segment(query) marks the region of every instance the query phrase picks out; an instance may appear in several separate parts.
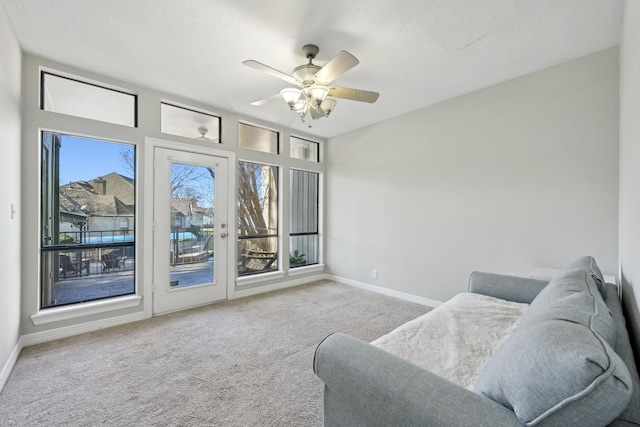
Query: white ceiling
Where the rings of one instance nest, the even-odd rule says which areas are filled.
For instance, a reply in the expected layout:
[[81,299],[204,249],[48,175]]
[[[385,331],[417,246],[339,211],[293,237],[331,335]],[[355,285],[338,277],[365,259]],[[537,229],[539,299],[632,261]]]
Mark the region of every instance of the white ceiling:
[[[219,108],[300,130],[322,137],[331,137],[460,95],[619,44],[623,0],[268,0],[0,0],[24,51],[106,76],[175,94]],[[285,82],[242,65],[242,60],[253,59],[287,73],[306,62],[301,47],[309,43],[319,45],[320,51],[314,63],[324,65],[340,50],[350,51],[361,63],[336,80],[335,85],[380,92],[380,99],[374,105],[340,99],[332,116],[304,124],[282,101],[258,107],[249,103],[274,94],[287,86]]]

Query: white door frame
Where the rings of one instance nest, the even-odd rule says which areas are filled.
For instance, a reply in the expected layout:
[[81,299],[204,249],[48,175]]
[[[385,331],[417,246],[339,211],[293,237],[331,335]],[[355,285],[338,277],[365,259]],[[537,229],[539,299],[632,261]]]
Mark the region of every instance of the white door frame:
[[227,293],[227,299],[235,299],[235,280],[237,264],[236,260],[237,254],[237,239],[235,231],[236,225],[236,177],[235,152],[223,150],[213,147],[206,147],[151,137],[145,137],[145,144],[137,158],[138,167],[142,162],[144,166],[144,175],[141,183],[137,186],[142,193],[142,203],[139,204],[143,211],[140,217],[142,221],[141,228],[144,234],[142,244],[139,248],[143,271],[145,271],[143,283],[139,284],[139,293],[143,298],[143,309],[145,318],[153,317],[153,234],[154,168],[154,152],[157,147],[177,150],[226,158],[228,162],[227,192],[228,196],[227,209],[227,277],[226,281]]

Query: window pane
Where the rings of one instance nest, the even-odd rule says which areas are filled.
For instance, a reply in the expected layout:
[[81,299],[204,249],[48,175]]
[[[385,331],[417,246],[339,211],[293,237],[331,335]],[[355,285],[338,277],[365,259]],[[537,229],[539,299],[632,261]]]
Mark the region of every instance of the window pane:
[[278,270],[277,237],[267,237],[265,238],[240,238],[238,244],[239,248],[238,253],[238,276],[263,273]]
[[134,278],[135,260],[133,246],[129,247],[111,248],[78,249],[61,251],[57,250],[43,252],[41,260],[42,264],[42,272],[52,272],[52,280],[43,280],[42,299],[41,308],[46,308],[124,295],[135,293]]
[[278,237],[278,200],[277,196],[278,186],[278,167],[249,162],[240,161],[238,179],[238,238],[239,242],[238,257],[239,275],[258,273],[278,269],[278,257],[277,253]]
[[135,235],[135,146],[44,132],[42,136],[42,241],[42,297],[41,304],[43,308],[134,293]]
[[161,103],[161,132],[163,133],[218,143],[220,142],[220,118],[211,114],[207,114],[186,108],[180,107],[165,103]]
[[319,238],[318,234],[312,234],[308,235],[298,235],[290,237],[290,246],[291,250],[290,257],[290,267],[293,268],[307,265],[318,264],[319,262],[319,256],[318,252],[319,246]]
[[319,162],[319,145],[318,143],[295,137],[290,137],[290,157],[298,159],[306,160],[315,162]]
[[167,207],[170,211],[171,220],[170,227],[167,231],[170,236],[170,249],[167,260],[170,264],[171,280],[171,285],[174,289],[210,283],[214,283],[214,223],[215,187],[214,170],[205,167],[178,163],[171,163],[172,187],[168,189],[171,193],[170,203]]
[[251,149],[268,153],[279,154],[279,149],[278,139],[279,137],[278,132],[267,129],[241,123],[239,125],[239,147],[244,148]]
[[43,72],[41,76],[42,80],[41,109],[54,112],[116,124],[132,127],[136,127],[136,112],[137,96],[132,94],[65,77]]
[[290,187],[291,203],[290,228],[291,232],[290,243],[290,266],[294,267],[319,263],[318,215],[319,201],[319,173],[296,170],[290,170]]

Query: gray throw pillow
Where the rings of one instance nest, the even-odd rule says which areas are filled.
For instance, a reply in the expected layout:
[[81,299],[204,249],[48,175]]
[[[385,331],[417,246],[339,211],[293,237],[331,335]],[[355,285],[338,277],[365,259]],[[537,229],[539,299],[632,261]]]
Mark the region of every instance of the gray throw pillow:
[[600,269],[597,264],[594,258],[590,256],[582,256],[567,264],[559,271],[561,272],[564,270],[571,270],[576,268],[580,268],[588,271],[595,281],[597,285],[598,289],[602,296],[604,295],[604,286],[605,282],[602,274]]
[[616,335],[613,320],[591,275],[581,268],[573,269],[564,269],[541,291],[523,317],[517,329],[489,360],[478,380],[475,391],[513,410],[520,421],[527,425],[543,425],[556,426],[577,425],[584,426],[606,425],[618,416],[627,406],[631,396],[632,383],[627,367],[613,349]]
[[615,348],[617,341],[617,332],[615,322],[606,304],[592,275],[587,271],[581,268],[569,269],[565,267],[556,276],[550,284],[543,289],[530,305],[523,319],[524,323],[555,319],[561,319],[588,326],[605,338],[611,347]]

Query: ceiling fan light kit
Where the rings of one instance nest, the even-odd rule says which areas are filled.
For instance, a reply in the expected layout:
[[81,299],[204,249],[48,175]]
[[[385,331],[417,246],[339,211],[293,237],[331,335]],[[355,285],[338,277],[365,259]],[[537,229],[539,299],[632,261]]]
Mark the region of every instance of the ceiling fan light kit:
[[281,90],[280,94],[285,101],[289,106],[292,111],[297,103],[302,93],[299,89],[293,88],[286,88]]
[[337,104],[336,98],[340,98],[363,102],[373,103],[380,97],[378,93],[349,88],[330,86],[331,82],[358,64],[359,62],[354,56],[345,51],[341,51],[323,67],[313,64],[312,61],[320,51],[316,45],[304,45],[303,50],[309,62],[293,69],[292,76],[253,60],[245,60],[242,64],[281,79],[297,87],[288,87],[281,90],[279,94],[253,102],[252,105],[262,105],[273,100],[282,99],[286,102],[290,109],[298,114],[303,122],[309,113],[314,121],[323,117],[328,117]]

